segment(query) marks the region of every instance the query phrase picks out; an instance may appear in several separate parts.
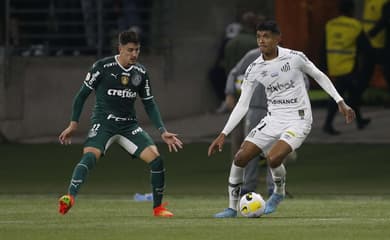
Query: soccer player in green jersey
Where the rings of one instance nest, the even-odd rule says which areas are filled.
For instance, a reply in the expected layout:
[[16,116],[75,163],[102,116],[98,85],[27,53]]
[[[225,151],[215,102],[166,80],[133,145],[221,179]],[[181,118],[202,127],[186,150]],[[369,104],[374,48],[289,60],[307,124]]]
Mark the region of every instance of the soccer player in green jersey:
[[164,170],[163,161],[156,146],[151,138],[138,124],[134,104],[138,94],[141,99],[147,114],[155,126],[160,131],[162,140],[168,145],[169,150],[177,152],[178,148],[182,148],[182,143],[176,134],[168,132],[165,128],[160,115],[158,107],[152,95],[150,80],[144,67],[137,62],[140,51],[140,42],[136,32],[126,31],[119,34],[119,55],[108,57],[97,61],[89,71],[81,88],[74,99],[70,124],[59,136],[60,144],[70,144],[72,134],[76,131],[84,103],[91,92],[95,90],[96,100],[93,112],[91,128],[84,144],[83,155],[80,161],[74,169],[68,193],[59,199],[59,210],[60,214],[66,214],[73,205],[80,188],[86,179],[88,172],[92,170],[98,160],[105,152],[113,142],[118,142],[127,152],[149,164],[151,171],[151,182],[153,194],[153,216],[170,217],[174,215],[166,209],[162,201],[164,186]]

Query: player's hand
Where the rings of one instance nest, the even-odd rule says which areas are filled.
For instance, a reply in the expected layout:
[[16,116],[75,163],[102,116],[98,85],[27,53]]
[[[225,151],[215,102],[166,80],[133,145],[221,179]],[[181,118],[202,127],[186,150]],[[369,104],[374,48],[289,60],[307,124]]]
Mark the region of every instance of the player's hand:
[[161,136],[164,142],[168,145],[169,151],[170,152],[172,152],[173,149],[176,152],[178,152],[178,148],[181,149],[183,148],[183,144],[181,140],[177,137],[179,135],[165,131]]
[[343,101],[339,101],[341,102],[338,102],[338,106],[339,110],[344,116],[347,124],[351,123],[355,118],[356,117],[355,114],[354,110]]
[[66,145],[71,144],[71,138],[73,133],[77,128],[78,125],[77,122],[73,122],[73,120],[66,129],[60,134],[59,139],[60,143]]
[[210,156],[215,153],[215,152],[217,148],[220,153],[222,151],[226,135],[222,133],[211,143],[211,144],[208,149],[208,156]]

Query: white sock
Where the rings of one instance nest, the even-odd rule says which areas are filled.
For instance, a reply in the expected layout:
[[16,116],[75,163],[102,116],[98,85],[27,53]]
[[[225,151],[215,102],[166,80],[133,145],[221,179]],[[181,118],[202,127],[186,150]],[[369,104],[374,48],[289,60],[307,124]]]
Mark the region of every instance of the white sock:
[[233,161],[231,168],[229,178],[228,195],[229,193],[229,208],[235,209],[236,211],[237,207],[237,204],[239,200],[241,187],[243,183],[244,168],[236,166]]
[[285,195],[285,184],[286,174],[286,170],[283,164],[281,164],[281,165],[275,168],[270,168],[271,170],[272,176],[274,183],[274,193]]

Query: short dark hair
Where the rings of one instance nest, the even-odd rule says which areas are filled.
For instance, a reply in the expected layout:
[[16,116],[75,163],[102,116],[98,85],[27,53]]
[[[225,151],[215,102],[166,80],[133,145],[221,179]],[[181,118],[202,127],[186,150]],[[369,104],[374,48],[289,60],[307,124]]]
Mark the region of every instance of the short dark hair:
[[127,45],[125,44],[130,43],[139,44],[140,42],[138,34],[134,31],[124,31],[120,33],[118,39],[119,37],[119,44],[123,45]]
[[281,34],[280,30],[276,21],[272,20],[269,20],[262,22],[257,25],[256,30],[259,31],[271,31],[273,33],[277,34]]

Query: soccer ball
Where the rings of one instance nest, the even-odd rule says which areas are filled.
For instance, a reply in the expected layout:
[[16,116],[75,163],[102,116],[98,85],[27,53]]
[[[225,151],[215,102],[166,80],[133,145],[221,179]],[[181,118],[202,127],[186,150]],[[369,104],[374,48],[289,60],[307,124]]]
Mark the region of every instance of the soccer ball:
[[251,192],[242,196],[242,197],[239,204],[239,208],[241,215],[242,215],[249,218],[256,218],[261,216],[264,212],[265,206],[265,202],[261,195],[257,193],[253,192]]

